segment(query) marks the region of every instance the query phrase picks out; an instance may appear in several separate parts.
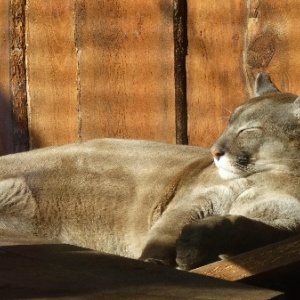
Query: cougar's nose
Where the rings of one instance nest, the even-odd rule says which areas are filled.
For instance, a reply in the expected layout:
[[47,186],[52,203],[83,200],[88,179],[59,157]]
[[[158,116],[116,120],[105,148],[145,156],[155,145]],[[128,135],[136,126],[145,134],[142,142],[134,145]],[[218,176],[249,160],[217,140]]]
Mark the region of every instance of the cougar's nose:
[[225,151],[218,147],[213,146],[211,149],[211,152],[214,159],[219,160],[225,153]]
[[214,157],[217,161],[218,160],[226,153],[223,151],[212,151],[213,159]]

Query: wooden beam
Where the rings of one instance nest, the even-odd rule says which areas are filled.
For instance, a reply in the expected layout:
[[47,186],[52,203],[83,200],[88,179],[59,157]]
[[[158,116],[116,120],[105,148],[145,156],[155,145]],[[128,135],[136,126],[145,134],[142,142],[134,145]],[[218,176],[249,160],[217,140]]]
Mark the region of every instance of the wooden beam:
[[[231,281],[238,281],[263,286],[267,286],[274,289],[285,290],[294,290],[300,286],[300,235],[292,238],[264,247],[224,260],[209,264],[193,270],[192,272],[195,273]],[[290,273],[290,277],[286,275]],[[294,275],[298,273],[298,277]]]

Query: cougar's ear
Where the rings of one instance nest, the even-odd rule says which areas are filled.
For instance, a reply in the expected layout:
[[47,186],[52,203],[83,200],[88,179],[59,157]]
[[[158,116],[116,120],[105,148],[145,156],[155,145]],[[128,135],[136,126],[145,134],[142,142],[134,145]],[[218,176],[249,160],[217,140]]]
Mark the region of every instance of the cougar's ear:
[[298,97],[297,97],[293,103],[292,111],[295,117],[299,120],[300,118],[300,96]]
[[255,95],[257,96],[261,96],[268,93],[276,92],[280,92],[280,91],[272,82],[269,76],[265,73],[259,73],[257,77],[256,76],[255,87]]
[[299,97],[295,99],[294,104],[300,107],[300,95]]

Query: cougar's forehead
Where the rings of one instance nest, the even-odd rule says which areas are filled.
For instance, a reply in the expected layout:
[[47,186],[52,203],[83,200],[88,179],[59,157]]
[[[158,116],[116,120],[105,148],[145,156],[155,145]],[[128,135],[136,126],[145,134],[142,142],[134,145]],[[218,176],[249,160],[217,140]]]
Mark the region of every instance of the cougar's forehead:
[[272,122],[272,119],[277,122],[283,118],[286,123],[290,109],[291,104],[296,98],[296,96],[291,94],[278,93],[275,98],[272,94],[267,97],[259,97],[253,98],[249,100],[236,109],[229,120],[230,124],[244,122],[254,121],[258,120],[262,122],[267,121],[268,123]]
[[263,120],[266,116],[266,114],[270,114],[270,110],[268,109],[267,105],[262,105],[262,103],[249,103],[247,102],[236,109],[234,113],[231,116],[229,120],[229,124],[232,126],[236,125],[237,126],[242,126],[242,125],[251,121],[263,121]]

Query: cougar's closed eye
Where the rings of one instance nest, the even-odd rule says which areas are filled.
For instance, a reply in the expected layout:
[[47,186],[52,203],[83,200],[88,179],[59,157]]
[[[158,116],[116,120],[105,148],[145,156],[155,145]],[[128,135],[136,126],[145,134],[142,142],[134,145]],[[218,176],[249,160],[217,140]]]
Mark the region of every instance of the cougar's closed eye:
[[238,136],[245,133],[256,133],[256,134],[260,132],[261,132],[262,128],[257,126],[258,127],[248,127],[242,128],[238,130]]

